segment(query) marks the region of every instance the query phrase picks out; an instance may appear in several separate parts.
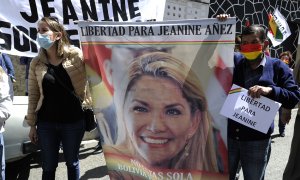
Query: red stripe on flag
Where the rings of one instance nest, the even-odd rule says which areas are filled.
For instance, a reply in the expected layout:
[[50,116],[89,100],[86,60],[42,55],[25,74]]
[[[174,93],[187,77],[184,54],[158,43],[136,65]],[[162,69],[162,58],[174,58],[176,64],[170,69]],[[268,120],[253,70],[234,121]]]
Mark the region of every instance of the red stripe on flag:
[[268,17],[269,23],[268,21],[269,28],[268,28],[270,33],[271,33],[274,37],[275,33],[272,28],[272,23],[274,22],[271,22],[275,20],[273,20],[273,16],[270,12],[268,15]]
[[[233,74],[232,73],[228,67],[226,66],[224,62],[220,56],[218,56],[216,68],[214,70],[214,74],[218,82],[219,82],[223,89],[227,95],[231,88]],[[218,148],[222,161],[224,169],[224,172],[227,173],[228,171],[228,162],[227,149],[225,144],[222,138],[220,133],[217,134]]]
[[111,49],[104,47],[106,46],[100,45],[95,45],[91,46],[87,45],[82,45],[82,48],[84,56],[84,60],[86,64],[90,66],[102,79],[111,94],[113,94],[113,88],[108,82],[104,69],[104,62],[111,59]]
[[218,55],[217,65],[214,71],[215,76],[217,80],[218,80],[226,94],[230,91],[232,78],[232,73],[224,63],[221,57],[219,56]]

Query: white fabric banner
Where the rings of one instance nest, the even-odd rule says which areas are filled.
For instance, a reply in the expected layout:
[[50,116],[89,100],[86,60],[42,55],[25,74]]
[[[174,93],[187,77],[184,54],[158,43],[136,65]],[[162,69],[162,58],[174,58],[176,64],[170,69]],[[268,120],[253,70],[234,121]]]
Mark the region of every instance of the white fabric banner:
[[273,47],[275,47],[279,45],[288,38],[291,34],[288,24],[285,19],[285,17],[281,14],[277,8],[275,9],[272,19],[274,20],[269,22],[269,29],[271,29],[274,31],[272,32],[269,30],[267,35],[270,40],[271,40]]
[[153,1],[155,0],[113,0],[106,1],[84,0],[86,1],[74,0],[36,1],[31,0],[1,0],[0,11],[0,51],[8,54],[32,57],[36,55],[39,47],[36,42],[37,31],[36,29],[38,20],[45,16],[54,16],[58,18],[61,24],[63,23],[74,45],[79,46],[80,43],[77,30],[76,21],[92,20],[97,21],[162,21],[164,13],[165,0]]
[[268,129],[275,118],[275,116],[281,104],[272,100],[262,96],[254,99],[247,94],[248,90],[236,85],[233,85],[223,106],[220,113],[225,116],[237,122],[246,126],[264,133],[267,133]]

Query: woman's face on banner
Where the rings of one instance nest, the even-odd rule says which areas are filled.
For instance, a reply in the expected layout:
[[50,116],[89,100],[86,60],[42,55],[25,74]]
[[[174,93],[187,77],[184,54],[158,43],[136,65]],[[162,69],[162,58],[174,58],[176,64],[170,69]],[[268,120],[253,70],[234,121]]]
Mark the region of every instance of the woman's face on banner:
[[171,80],[163,78],[158,78],[144,75],[131,88],[128,93],[125,102],[125,110],[124,114],[125,118],[125,123],[128,130],[129,136],[133,144],[139,155],[151,165],[164,167],[168,166],[169,161],[181,151],[182,151],[186,144],[188,139],[193,135],[198,127],[197,119],[196,116],[192,116],[190,106],[188,102],[182,95],[181,88]]

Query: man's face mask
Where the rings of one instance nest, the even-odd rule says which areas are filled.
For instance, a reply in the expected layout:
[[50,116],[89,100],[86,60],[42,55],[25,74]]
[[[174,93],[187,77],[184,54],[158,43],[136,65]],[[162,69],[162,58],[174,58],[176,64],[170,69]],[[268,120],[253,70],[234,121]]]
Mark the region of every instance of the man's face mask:
[[261,57],[263,46],[259,43],[255,43],[257,44],[249,44],[241,45],[241,51],[240,51],[244,56],[247,60],[252,61],[256,60],[260,55]]

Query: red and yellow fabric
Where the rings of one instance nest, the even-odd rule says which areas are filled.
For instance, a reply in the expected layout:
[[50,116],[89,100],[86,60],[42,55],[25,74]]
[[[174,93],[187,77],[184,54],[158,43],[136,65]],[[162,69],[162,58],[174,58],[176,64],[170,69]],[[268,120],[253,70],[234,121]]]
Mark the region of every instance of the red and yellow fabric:
[[278,27],[276,23],[272,14],[268,14],[269,24],[269,32],[273,35],[275,39],[283,39],[283,36]]
[[262,45],[258,43],[256,44],[251,44],[241,45],[241,50],[240,52],[244,55],[246,59],[251,61],[252,60],[256,60],[258,56],[262,54]]

